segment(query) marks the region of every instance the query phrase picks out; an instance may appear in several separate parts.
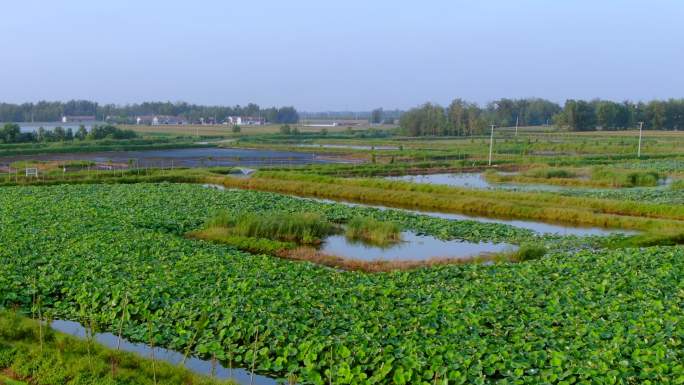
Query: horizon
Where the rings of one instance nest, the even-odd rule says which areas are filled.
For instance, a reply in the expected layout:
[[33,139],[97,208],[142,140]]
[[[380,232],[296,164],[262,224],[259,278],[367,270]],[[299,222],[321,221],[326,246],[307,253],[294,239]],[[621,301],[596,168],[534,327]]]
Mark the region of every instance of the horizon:
[[103,104],[134,104],[149,100],[192,100],[192,104],[228,106],[252,101],[260,106],[291,105],[305,112],[344,111],[367,111],[377,108],[406,110],[430,101],[445,106],[456,96],[483,105],[494,99],[539,97],[561,104],[567,99],[643,100],[681,98],[684,80],[678,65],[684,58],[684,52],[671,39],[684,33],[684,4],[673,0],[592,2],[585,0],[549,4],[540,0],[465,2],[430,1],[420,4],[379,1],[369,4],[360,0],[322,4],[309,0],[285,4],[273,1],[245,4],[226,4],[217,0],[204,0],[191,7],[180,1],[119,2],[93,3],[82,0],[70,0],[56,4],[35,0],[5,5],[6,20],[0,27],[0,33],[15,39],[3,43],[5,72],[0,73],[0,100],[15,104],[30,100],[95,100]]

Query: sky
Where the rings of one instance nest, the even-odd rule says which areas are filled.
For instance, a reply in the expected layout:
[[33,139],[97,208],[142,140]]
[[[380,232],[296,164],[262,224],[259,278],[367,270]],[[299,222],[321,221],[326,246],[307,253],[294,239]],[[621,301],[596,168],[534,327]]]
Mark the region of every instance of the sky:
[[262,106],[292,105],[303,111],[366,110],[378,107],[405,109],[428,101],[445,105],[457,97],[482,104],[503,97],[542,97],[563,103],[568,98],[626,100],[646,100],[684,97],[684,0],[310,0],[191,0],[28,0],[16,1],[4,0],[0,10],[0,101],[17,103],[30,101],[82,99],[121,104],[149,101],[183,101],[200,104],[225,105],[256,103]]

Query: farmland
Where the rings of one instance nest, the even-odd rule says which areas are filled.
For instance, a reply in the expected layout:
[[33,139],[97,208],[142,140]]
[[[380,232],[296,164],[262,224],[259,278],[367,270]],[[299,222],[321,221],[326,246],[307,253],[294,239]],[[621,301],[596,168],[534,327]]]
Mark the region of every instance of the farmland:
[[[147,341],[148,323],[152,323],[156,342],[167,347],[217,359],[236,367],[248,367],[254,359],[257,371],[279,377],[294,375],[305,383],[398,383],[582,382],[608,375],[620,382],[674,383],[682,374],[682,270],[683,251],[680,247],[661,246],[644,249],[596,249],[591,240],[544,236],[498,224],[441,220],[404,213],[320,203],[255,191],[226,192],[185,184],[93,185],[5,187],[0,198],[0,243],[6,246],[0,252],[0,297],[5,307],[31,308],[38,297],[46,317],[94,322],[99,329],[112,330],[124,319],[123,334],[132,341]],[[447,238],[496,239],[519,243],[534,240],[554,245],[553,252],[539,260],[515,264],[471,265],[441,265],[423,269],[377,274],[337,271],[312,264],[247,253],[225,245],[187,239],[184,234],[199,227],[217,209],[241,212],[318,210],[331,220],[347,220],[361,213],[381,219],[393,218],[409,228]]]
[[[313,147],[319,156],[355,160],[353,164],[260,165],[257,171],[246,176],[233,167],[150,168],[128,163],[115,170],[91,170],[89,161],[70,159],[68,165],[82,165],[80,169],[66,171],[62,164],[45,163],[38,178],[14,174],[0,178],[0,308],[15,309],[28,317],[76,321],[102,332],[120,332],[127,341],[163,346],[176,352],[287,382],[302,384],[351,384],[678,383],[684,376],[682,341],[684,251],[681,134],[648,133],[643,159],[634,159],[632,134],[599,133],[572,135],[561,132],[523,129],[518,137],[503,129],[495,146],[493,167],[487,165],[485,138],[410,139],[382,132],[246,136],[211,146],[307,154]],[[437,244],[442,254],[405,260],[365,260],[324,253],[330,237],[363,243],[369,255],[374,247],[413,246],[408,240]],[[481,178],[483,186],[415,182],[386,177],[437,174]],[[497,251],[466,258],[451,253],[474,245]]]
[[673,37],[684,36],[684,1],[588,2],[438,1],[434,2],[326,1],[5,1],[2,6],[3,66],[0,75],[0,385],[684,385],[684,73],[681,68],[684,51]]

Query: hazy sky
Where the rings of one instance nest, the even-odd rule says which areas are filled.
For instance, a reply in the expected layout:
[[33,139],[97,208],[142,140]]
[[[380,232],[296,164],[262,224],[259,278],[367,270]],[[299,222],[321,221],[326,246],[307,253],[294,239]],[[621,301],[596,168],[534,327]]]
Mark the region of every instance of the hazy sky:
[[0,100],[10,102],[46,100],[89,99],[104,103],[124,103],[154,100],[217,104],[293,105],[302,110],[366,110],[374,107],[405,108],[429,101],[445,104],[456,96],[482,103],[501,97],[543,96],[559,102],[569,98],[645,99],[684,97],[684,1],[680,0],[339,0],[243,1],[196,0],[192,1],[160,0],[3,0],[0,9]]

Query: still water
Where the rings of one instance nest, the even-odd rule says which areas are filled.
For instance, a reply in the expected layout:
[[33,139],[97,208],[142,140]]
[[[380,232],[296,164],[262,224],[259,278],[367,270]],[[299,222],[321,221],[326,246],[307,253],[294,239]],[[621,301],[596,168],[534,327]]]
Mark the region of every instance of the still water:
[[84,153],[59,153],[0,157],[0,164],[9,164],[16,161],[28,160],[49,161],[84,160],[100,163],[126,164],[134,164],[140,167],[163,167],[168,168],[171,164],[175,167],[245,166],[293,165],[334,163],[340,163],[346,161],[327,157],[322,157],[312,153],[293,152],[235,148],[204,147],[202,148],[191,148],[135,151],[115,151]]
[[430,236],[419,235],[408,231],[402,233],[402,241],[385,246],[377,246],[358,241],[349,240],[345,235],[336,235],[326,238],[320,250],[326,254],[353,259],[368,261],[382,260],[387,261],[420,261],[424,260],[453,258],[466,260],[481,255],[516,251],[517,247],[512,244],[484,242],[479,243],[454,240],[443,240]]
[[[215,377],[221,379],[231,379],[239,384],[268,385],[277,385],[276,379],[254,374],[250,383],[251,374],[248,370],[237,368],[230,369],[217,364],[213,369]],[[74,336],[81,339],[86,339],[86,329],[80,324],[76,322],[60,320],[56,320],[51,323],[51,327],[60,332]],[[209,376],[212,374],[212,363],[207,360],[203,360],[189,356],[184,365],[187,369],[197,374]],[[154,353],[155,359],[169,363],[173,365],[177,365],[183,361],[183,354],[178,352],[162,348],[154,347]],[[135,353],[143,357],[150,358],[153,350],[149,345],[141,343],[132,343],[122,338],[120,349],[127,352]],[[100,344],[115,349],[118,343],[118,337],[111,333],[96,333],[93,338]]]
[[366,150],[397,150],[400,148],[396,146],[386,146],[378,145],[380,146],[364,145],[356,145],[334,144],[297,144],[296,147],[317,148],[343,149]]

